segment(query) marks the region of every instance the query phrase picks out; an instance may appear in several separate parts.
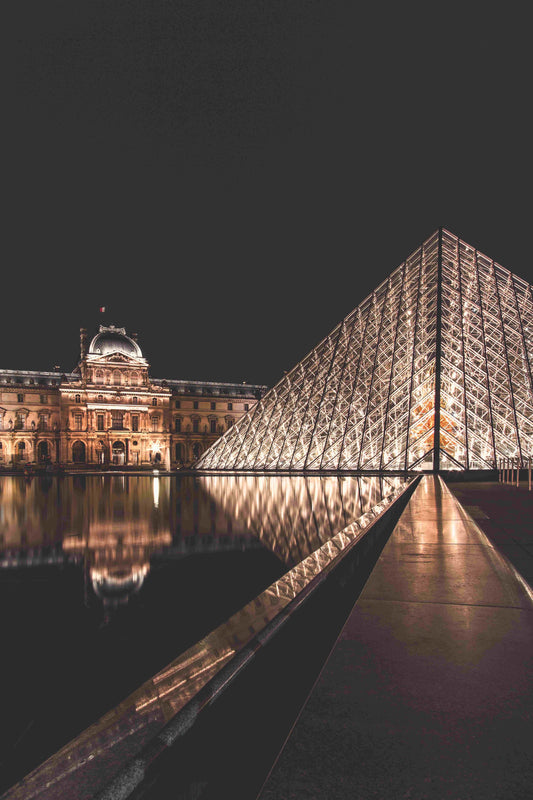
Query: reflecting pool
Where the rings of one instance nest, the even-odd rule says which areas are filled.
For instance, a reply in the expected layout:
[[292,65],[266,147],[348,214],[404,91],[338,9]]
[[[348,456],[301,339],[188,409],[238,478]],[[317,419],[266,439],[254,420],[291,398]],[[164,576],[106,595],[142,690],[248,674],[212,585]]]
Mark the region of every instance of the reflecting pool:
[[2,759],[1,792],[129,694],[144,681],[208,633],[324,543],[399,487],[401,478],[341,476],[135,476],[106,474],[102,475],[22,478],[7,476],[0,477],[0,586],[4,646],[0,669],[5,699],[0,730]]

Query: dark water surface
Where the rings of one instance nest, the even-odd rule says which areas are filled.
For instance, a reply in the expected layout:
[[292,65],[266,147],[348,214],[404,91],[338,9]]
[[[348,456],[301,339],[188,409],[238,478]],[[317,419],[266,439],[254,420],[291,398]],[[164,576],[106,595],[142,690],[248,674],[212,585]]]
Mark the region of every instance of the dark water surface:
[[0,477],[0,604],[2,631],[0,733],[0,792],[7,788],[117,703],[165,665],[216,627],[315,549],[397,487],[400,478],[241,476],[132,476],[107,474],[45,478]]

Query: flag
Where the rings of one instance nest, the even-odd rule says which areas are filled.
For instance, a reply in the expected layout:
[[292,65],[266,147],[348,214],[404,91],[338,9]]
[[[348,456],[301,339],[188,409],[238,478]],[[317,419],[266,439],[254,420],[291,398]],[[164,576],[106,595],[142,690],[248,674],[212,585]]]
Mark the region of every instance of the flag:
[[104,313],[106,311],[106,307],[104,306],[103,306],[99,308],[99,312],[101,313]]

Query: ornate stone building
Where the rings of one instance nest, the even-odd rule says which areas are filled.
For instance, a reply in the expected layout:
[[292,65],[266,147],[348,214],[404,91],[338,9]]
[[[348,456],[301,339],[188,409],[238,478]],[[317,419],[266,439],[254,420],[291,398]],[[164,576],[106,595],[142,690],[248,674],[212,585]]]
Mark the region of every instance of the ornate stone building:
[[257,385],[150,378],[149,365],[138,344],[136,334],[127,335],[124,328],[100,325],[99,331],[89,343],[85,328],[80,330],[80,362],[72,374],[0,369],[0,468],[22,467],[28,465],[54,465],[69,468],[105,468],[109,466],[172,469],[188,467],[225,431],[255,404],[268,387]]

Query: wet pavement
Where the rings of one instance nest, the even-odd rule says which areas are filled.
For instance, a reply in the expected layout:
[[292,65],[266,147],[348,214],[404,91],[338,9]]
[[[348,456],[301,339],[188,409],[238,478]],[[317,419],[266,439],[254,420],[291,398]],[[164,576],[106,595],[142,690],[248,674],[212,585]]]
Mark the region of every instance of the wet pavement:
[[309,798],[390,798],[466,800],[517,800],[531,796],[533,768],[533,604],[530,587],[501,553],[506,551],[527,573],[529,555],[527,533],[531,495],[515,487],[466,484],[452,486],[477,519],[465,512],[441,479],[426,475],[416,489],[384,549],[260,795],[260,800],[303,800]]
[[533,490],[529,491],[527,473],[522,471],[519,486],[496,482],[449,482],[449,488],[498,550],[506,556],[529,584],[533,587]]

